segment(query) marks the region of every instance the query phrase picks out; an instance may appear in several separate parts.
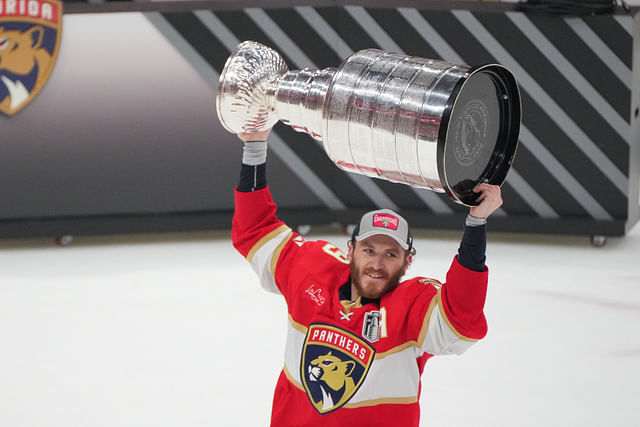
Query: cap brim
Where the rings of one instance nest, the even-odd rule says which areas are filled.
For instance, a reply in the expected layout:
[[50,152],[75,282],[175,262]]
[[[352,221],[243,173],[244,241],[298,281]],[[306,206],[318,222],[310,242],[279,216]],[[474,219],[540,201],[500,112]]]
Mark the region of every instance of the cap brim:
[[360,234],[355,238],[356,241],[360,241],[369,237],[377,235],[385,235],[392,238],[395,241],[405,250],[409,249],[407,242],[403,241],[394,233],[388,230],[382,229],[375,230]]

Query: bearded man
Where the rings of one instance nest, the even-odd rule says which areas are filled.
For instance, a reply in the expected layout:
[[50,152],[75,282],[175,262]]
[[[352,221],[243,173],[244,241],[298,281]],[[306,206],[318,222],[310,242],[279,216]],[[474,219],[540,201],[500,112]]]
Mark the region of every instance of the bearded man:
[[352,235],[346,256],[333,244],[323,241],[307,241],[277,218],[275,205],[267,187],[265,170],[268,132],[238,135],[244,144],[240,182],[236,190],[232,237],[233,245],[251,264],[265,289],[282,295],[288,304],[289,320],[284,366],[277,383],[273,401],[271,426],[419,426],[421,373],[427,360],[435,355],[460,354],[486,335],[487,325],[483,311],[489,272],[485,265],[486,220],[502,203],[500,186],[480,184],[474,188],[479,204],[471,208],[466,220],[461,244],[443,283],[429,277],[417,277],[400,282],[415,254],[411,233],[406,220],[392,210],[384,209],[366,213],[359,221]]

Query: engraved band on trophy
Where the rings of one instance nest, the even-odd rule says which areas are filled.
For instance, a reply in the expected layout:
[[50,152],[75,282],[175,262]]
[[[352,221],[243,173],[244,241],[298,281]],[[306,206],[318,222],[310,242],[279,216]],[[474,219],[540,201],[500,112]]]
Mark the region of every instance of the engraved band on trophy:
[[517,149],[521,114],[520,92],[515,78],[507,68],[496,63],[472,67],[371,49],[357,51],[336,68],[289,70],[282,57],[276,51],[256,42],[245,40],[227,60],[220,78],[216,103],[218,116],[223,126],[232,133],[255,132],[268,129],[279,120],[321,141],[328,156],[337,166],[347,171],[445,193],[458,203],[473,207],[477,194],[471,190],[480,182],[501,185],[505,179]]

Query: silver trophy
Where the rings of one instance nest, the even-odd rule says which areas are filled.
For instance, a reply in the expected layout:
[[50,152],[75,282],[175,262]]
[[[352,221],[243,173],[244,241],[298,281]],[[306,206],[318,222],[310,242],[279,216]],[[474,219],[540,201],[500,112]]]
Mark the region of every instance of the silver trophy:
[[361,50],[348,57],[338,68],[289,70],[282,57],[275,51],[257,42],[244,41],[228,59],[220,78],[216,103],[218,116],[223,126],[232,133],[256,132],[270,128],[279,120],[321,141],[328,156],[336,165],[344,170],[448,194],[454,201],[469,206],[475,205],[476,194],[471,190],[480,182],[502,185],[516,152],[521,116],[520,94],[516,80],[508,69],[498,64],[488,64],[480,66],[453,65],[441,60],[426,59],[372,49]]

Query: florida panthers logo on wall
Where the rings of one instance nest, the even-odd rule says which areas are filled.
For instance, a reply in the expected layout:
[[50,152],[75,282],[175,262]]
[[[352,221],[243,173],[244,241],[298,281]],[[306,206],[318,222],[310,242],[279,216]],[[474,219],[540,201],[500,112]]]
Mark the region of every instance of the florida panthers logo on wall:
[[0,111],[10,116],[21,110],[33,99],[46,83],[55,63],[60,42],[62,17],[62,3],[56,0],[0,0]]
[[350,332],[331,325],[317,323],[310,325],[306,336],[301,359],[301,376],[304,388],[314,408],[321,414],[329,413],[345,405],[351,398],[363,383],[373,360],[375,353],[375,349],[361,338]]

